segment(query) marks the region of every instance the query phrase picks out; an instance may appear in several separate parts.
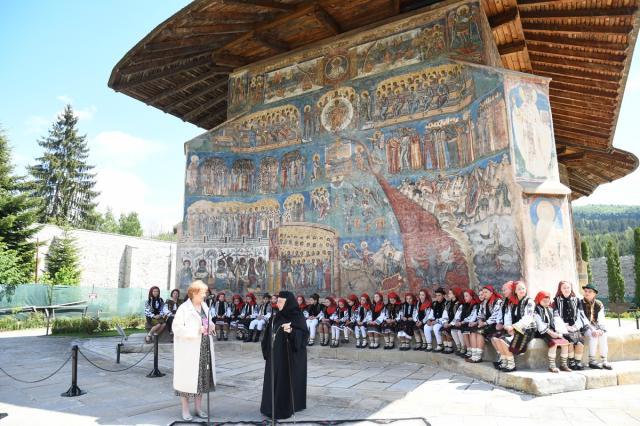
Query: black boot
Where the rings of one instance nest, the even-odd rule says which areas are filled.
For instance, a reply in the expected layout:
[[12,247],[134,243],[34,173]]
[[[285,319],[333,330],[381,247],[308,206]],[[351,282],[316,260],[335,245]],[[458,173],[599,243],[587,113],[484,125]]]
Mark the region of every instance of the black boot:
[[254,330],[249,330],[247,334],[246,332],[245,335],[244,342],[251,342],[253,339],[254,334]]
[[259,342],[260,340],[261,331],[260,330],[256,330],[253,338],[253,342]]

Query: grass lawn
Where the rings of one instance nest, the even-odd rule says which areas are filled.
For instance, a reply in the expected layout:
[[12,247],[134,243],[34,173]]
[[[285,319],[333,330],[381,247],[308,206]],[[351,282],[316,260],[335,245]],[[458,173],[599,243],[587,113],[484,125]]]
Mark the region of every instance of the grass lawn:
[[[76,332],[62,333],[58,333],[52,336],[66,336],[84,338],[109,337],[119,336],[117,330],[109,330],[107,331],[98,331],[90,334],[85,332]],[[146,333],[146,330],[143,328],[126,328],[124,330],[127,336],[136,333]]]

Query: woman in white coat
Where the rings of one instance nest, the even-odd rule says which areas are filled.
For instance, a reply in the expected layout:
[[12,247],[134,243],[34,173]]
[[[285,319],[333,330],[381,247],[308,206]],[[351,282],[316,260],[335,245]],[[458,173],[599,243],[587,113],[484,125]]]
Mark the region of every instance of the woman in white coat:
[[[213,340],[211,336],[215,334],[215,326],[208,314],[209,310],[204,301],[208,287],[200,280],[192,282],[188,289],[188,299],[178,309],[173,320],[174,346],[174,369],[173,384],[176,395],[181,397],[183,419],[187,421],[192,420],[189,405],[189,399],[194,398],[196,415],[202,418],[207,418],[208,414],[202,409],[202,394],[215,389],[215,357]],[[209,353],[210,355],[211,369],[209,371]]]

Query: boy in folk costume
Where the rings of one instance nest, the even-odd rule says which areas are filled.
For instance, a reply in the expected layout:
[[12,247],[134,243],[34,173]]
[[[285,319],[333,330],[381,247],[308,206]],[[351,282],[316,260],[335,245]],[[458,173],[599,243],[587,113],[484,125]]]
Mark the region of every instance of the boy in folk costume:
[[245,302],[243,308],[241,312],[241,322],[244,329],[245,333],[243,341],[248,342],[253,339],[253,332],[250,328],[250,324],[258,315],[259,311],[259,307],[256,302],[255,295],[252,293],[248,293],[245,297]]
[[326,297],[322,306],[321,311],[320,319],[318,327],[318,332],[320,336],[321,346],[325,346],[329,345],[332,322],[333,322],[331,318],[337,309],[337,305],[334,297]]
[[353,320],[354,314],[356,310],[359,306],[359,301],[357,295],[351,293],[346,300],[349,311],[349,317],[345,327],[344,333],[344,337],[342,341],[343,343],[348,344],[349,342],[349,333],[355,333],[355,323]]
[[309,331],[310,335],[308,346],[313,346],[315,342],[315,338],[318,327],[319,319],[322,313],[321,308],[319,301],[320,296],[315,293],[310,296],[310,303],[307,305],[306,310],[307,314],[306,319],[306,324]]
[[461,343],[458,338],[457,333],[454,333],[453,324],[457,310],[460,304],[460,299],[462,296],[462,289],[455,287],[447,291],[446,298],[445,308],[442,319],[443,325],[442,329],[444,345],[444,353],[449,354],[459,351],[461,346]]
[[452,331],[452,335],[457,344],[459,342],[459,349],[456,355],[470,358],[472,354],[471,351],[469,335],[471,330],[475,325],[479,300],[476,294],[470,289],[464,289],[462,292],[461,300],[453,320]]
[[[395,334],[398,330],[398,321],[399,319],[401,302],[398,296],[395,292],[390,292],[387,297],[387,303],[384,308],[384,319],[381,324],[381,329],[385,342],[384,349],[393,349],[395,346]],[[380,345],[376,341],[375,349]],[[404,350],[404,346],[402,344],[400,349]]]
[[382,293],[376,292],[374,295],[373,304],[371,308],[369,320],[366,325],[367,334],[369,339],[369,349],[377,349],[379,346],[379,337],[381,333],[382,327],[386,319],[386,311]]
[[536,329],[536,324],[534,319],[535,305],[534,300],[527,296],[527,289],[526,284],[522,281],[517,281],[515,288],[515,295],[517,299],[517,303],[510,305],[506,312],[504,319],[504,334],[501,338],[495,337],[493,339],[498,349],[502,356],[502,365],[500,370],[504,372],[512,372],[516,370],[515,361],[514,356],[526,352],[528,343],[533,339]]
[[230,321],[232,313],[232,309],[231,304],[226,301],[224,292],[221,292],[217,295],[215,303],[210,307],[210,315],[216,326],[216,330],[217,340],[219,341],[223,339],[228,341],[228,336]]
[[414,335],[415,334],[416,340],[416,348],[421,350],[422,342],[420,334],[414,333],[418,311],[418,307],[416,306],[414,294],[409,293],[405,293],[405,302],[401,304],[398,316],[398,337],[400,341],[400,350],[406,351],[411,349],[411,340]]
[[[596,299],[598,291],[592,284],[583,287],[584,294],[583,307],[586,329],[584,332],[584,336],[589,346],[589,367],[595,369],[603,369],[611,370],[612,366],[607,360],[608,350],[607,337],[605,323],[605,308],[601,301]],[[598,362],[596,356],[599,347],[600,355],[600,362]]]
[[243,318],[242,313],[244,307],[244,303],[241,296],[238,293],[232,296],[231,316],[229,320],[230,324],[230,328],[236,328],[236,340],[244,340],[245,334],[244,326],[242,323]]
[[415,327],[414,331],[416,343],[414,350],[425,350],[427,347],[427,342],[424,329],[429,318],[433,315],[432,302],[429,293],[427,289],[421,289],[418,295],[418,299],[416,305]]
[[268,293],[264,293],[263,297],[262,302],[258,308],[258,312],[254,319],[250,323],[249,330],[250,334],[253,338],[253,342],[258,342],[260,338],[261,333],[272,314],[271,301],[271,295]]
[[354,329],[356,341],[356,348],[367,348],[367,325],[371,320],[372,317],[371,312],[371,301],[368,293],[363,293],[360,298],[360,305],[353,311],[352,318],[352,322],[354,325]]
[[340,335],[342,331],[345,335],[348,329],[346,325],[350,318],[350,310],[347,304],[346,298],[339,298],[336,311],[332,314],[331,319],[332,323],[331,328],[331,347],[339,347],[340,339]]
[[485,285],[480,292],[480,298],[483,300],[478,309],[477,327],[475,331],[470,334],[470,343],[472,347],[472,357],[467,359],[467,361],[475,363],[481,362],[485,344],[485,340],[490,336],[494,335],[497,331],[496,327],[497,323],[502,321],[502,296],[496,291],[492,285]]
[[[421,290],[425,291],[430,305],[427,309],[429,313],[427,317],[423,322],[423,332],[425,343],[422,347],[429,352],[431,351],[440,352],[444,350],[442,328],[446,322],[446,302],[445,297],[446,291],[440,286],[435,292],[435,299],[433,302],[428,296],[429,294],[427,290]],[[433,339],[432,332],[435,336],[437,345],[435,350],[432,343]],[[417,302],[421,304],[425,302]]]
[[[551,300],[549,292],[543,291],[539,291],[535,298],[535,312],[534,316],[536,323],[536,337],[543,339],[549,348],[548,355],[549,367],[549,371],[557,374],[560,370],[569,372],[572,370],[568,367],[568,350],[569,342],[562,337],[562,330],[557,327],[562,325],[550,307]],[[556,359],[558,346],[561,350],[560,359],[561,357],[560,369],[556,368]]]
[[582,359],[584,348],[584,338],[583,334],[586,327],[582,305],[582,301],[575,294],[570,283],[566,281],[560,281],[558,287],[553,303],[554,315],[557,315],[564,324],[561,328],[567,331],[563,334],[563,338],[569,341],[568,365],[571,370],[583,370]]

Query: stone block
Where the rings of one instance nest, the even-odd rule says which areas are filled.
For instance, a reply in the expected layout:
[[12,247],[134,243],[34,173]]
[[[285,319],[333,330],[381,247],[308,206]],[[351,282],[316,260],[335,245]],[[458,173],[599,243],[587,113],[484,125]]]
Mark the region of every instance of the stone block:
[[594,370],[586,369],[582,371],[572,373],[582,375],[586,378],[586,389],[595,389],[604,387],[615,386],[617,385],[617,376],[616,372],[607,370]]
[[564,392],[584,390],[586,387],[586,377],[580,374],[572,373],[559,374],[527,371],[518,371],[513,373],[499,373],[496,382],[498,385],[540,396]]

